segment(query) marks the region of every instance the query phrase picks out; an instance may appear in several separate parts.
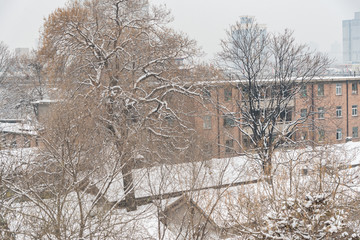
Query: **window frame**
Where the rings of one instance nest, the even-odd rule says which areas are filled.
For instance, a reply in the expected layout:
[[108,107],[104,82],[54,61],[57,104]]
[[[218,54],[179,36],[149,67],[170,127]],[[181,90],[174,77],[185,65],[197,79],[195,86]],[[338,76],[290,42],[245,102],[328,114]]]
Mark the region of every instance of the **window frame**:
[[[354,138],[358,138],[359,137],[358,132],[358,127],[356,126],[357,127],[353,127],[352,130],[352,137]],[[353,130],[357,129],[356,130],[356,131]],[[354,134],[355,133],[357,134]]]
[[232,99],[232,88],[230,87],[225,87],[224,90],[224,101],[231,101]]
[[207,115],[203,116],[203,129],[212,129],[212,116],[210,115]]
[[203,88],[202,91],[202,95],[204,102],[210,102],[211,100],[211,93],[207,88]]
[[358,105],[352,105],[352,116],[358,116]]
[[337,118],[341,118],[342,116],[342,106],[336,106],[336,116]]
[[234,153],[234,140],[232,139],[227,139],[229,140],[225,140],[225,153],[228,154]]
[[233,114],[225,114],[223,117],[223,126],[226,127],[234,127],[235,125],[235,118]]
[[337,96],[341,96],[342,94],[342,84],[340,83],[336,83],[336,94]]
[[342,129],[340,128],[339,127],[336,131],[336,140],[342,140]]
[[306,118],[307,116],[307,109],[305,108],[306,109],[301,109],[300,112],[300,117],[302,118]]
[[323,107],[319,107],[318,110],[318,119],[325,119],[325,108]]
[[318,89],[317,96],[324,96],[324,84],[323,83],[319,83],[318,85]]
[[305,84],[301,86],[300,91],[300,95],[302,98],[306,98],[308,96],[307,93],[307,84],[306,86]]
[[354,95],[358,94],[358,86],[357,82],[353,82],[355,83],[352,83],[352,94]]
[[323,129],[319,129],[318,132],[319,138],[318,136],[318,141],[321,142],[325,140],[325,130]]

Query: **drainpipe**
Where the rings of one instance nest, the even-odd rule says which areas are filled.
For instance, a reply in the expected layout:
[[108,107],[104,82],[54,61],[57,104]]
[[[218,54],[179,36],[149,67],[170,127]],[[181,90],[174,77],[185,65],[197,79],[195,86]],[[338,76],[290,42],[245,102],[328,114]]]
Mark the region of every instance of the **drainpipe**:
[[219,102],[219,92],[217,86],[216,88],[216,97],[217,105],[216,103],[217,113],[217,126],[218,134],[217,138],[218,144],[217,143],[218,147],[218,158],[222,157],[220,155],[221,150],[220,147],[220,119]]
[[312,114],[312,121],[311,125],[312,137],[312,144],[311,142],[312,147],[314,147],[315,139],[315,113],[314,115],[315,110],[315,106],[314,89],[314,83],[312,83],[311,86],[311,108],[310,110]]
[[348,80],[346,80],[346,136],[349,137],[349,103],[348,88]]

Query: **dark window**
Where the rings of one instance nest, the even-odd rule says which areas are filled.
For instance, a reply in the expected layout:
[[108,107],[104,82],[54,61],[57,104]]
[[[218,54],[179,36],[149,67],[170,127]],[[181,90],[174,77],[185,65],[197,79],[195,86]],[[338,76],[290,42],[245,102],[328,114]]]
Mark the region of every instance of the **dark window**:
[[292,121],[292,111],[289,109],[287,109],[285,110],[280,113],[280,117],[281,121]]
[[305,118],[307,115],[307,109],[301,109],[301,110],[300,114],[301,118]]
[[231,101],[232,97],[232,88],[228,87],[230,88],[225,88],[224,91],[224,100],[227,101]]
[[352,137],[354,138],[358,138],[358,127],[353,127],[352,130]]
[[324,96],[324,84],[318,84],[318,96]]
[[212,144],[208,143],[205,143],[203,147],[203,151],[205,156],[208,157],[212,156]]
[[234,151],[233,144],[233,140],[226,140],[225,143],[225,152],[228,153],[233,153]]
[[354,83],[352,83],[352,94],[358,94],[358,87],[356,82]]
[[336,134],[336,138],[337,140],[341,140],[342,138],[342,129],[337,129]]
[[202,93],[204,101],[210,101],[211,97],[211,95],[210,91],[205,88],[203,88],[202,91]]
[[341,106],[337,106],[336,109],[336,117],[341,117],[342,115],[342,107]]
[[167,121],[168,126],[173,127],[174,125],[175,120],[174,116],[173,116],[169,114],[170,115],[166,115],[165,117],[166,123]]
[[320,119],[324,119],[324,114],[325,112],[324,107],[319,107],[318,110],[318,118]]
[[224,118],[224,126],[227,127],[231,127],[235,126],[235,120],[233,115],[231,114],[227,114],[229,115],[225,115]]
[[302,85],[300,91],[301,98],[302,97],[307,97],[307,86],[306,85]]
[[324,141],[325,137],[325,131],[322,129],[320,129],[319,132],[319,141]]
[[307,138],[307,132],[303,131],[305,132],[301,132],[301,140],[306,140]]

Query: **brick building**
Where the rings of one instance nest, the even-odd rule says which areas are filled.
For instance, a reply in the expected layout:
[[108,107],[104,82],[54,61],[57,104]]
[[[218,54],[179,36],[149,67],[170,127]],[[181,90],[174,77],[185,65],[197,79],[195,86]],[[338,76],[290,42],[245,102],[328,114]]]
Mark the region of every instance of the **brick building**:
[[[359,87],[360,81],[360,77],[325,77],[323,78],[315,79],[307,83],[289,104],[289,114],[279,119],[278,128],[280,128],[291,122],[302,118],[306,119],[302,124],[298,126],[295,134],[291,139],[306,144],[342,143],[348,140],[358,141],[360,123],[358,109],[360,105]],[[241,92],[239,88],[239,81],[223,81],[207,83],[202,89],[203,101],[194,104],[194,108],[196,112],[194,119],[194,125],[199,137],[199,144],[202,148],[205,155],[215,157],[223,157],[235,155],[242,152],[244,149],[249,147],[249,141],[240,130],[236,120],[241,118],[240,113]]]

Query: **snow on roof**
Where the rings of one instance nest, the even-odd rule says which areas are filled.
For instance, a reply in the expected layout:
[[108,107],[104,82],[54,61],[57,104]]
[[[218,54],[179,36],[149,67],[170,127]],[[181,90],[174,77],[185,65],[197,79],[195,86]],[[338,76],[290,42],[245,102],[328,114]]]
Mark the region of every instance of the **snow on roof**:
[[[247,221],[254,207],[261,209],[265,212],[270,203],[266,204],[266,198],[264,198],[264,194],[271,192],[270,185],[261,180],[255,183],[233,186],[229,186],[217,189],[207,189],[186,193],[186,194],[192,201],[198,207],[213,221],[220,227],[227,228]],[[311,170],[316,170],[315,161],[324,161],[325,166],[332,167],[336,163],[335,167],[345,166],[344,171],[341,172],[344,178],[348,179],[347,186],[351,190],[352,194],[360,193],[359,168],[350,167],[360,163],[360,142],[349,142],[344,144],[325,145],[314,148],[280,150],[274,155],[274,160],[277,164],[277,171],[273,177],[279,192],[283,188],[289,187],[289,183],[288,178],[284,178],[283,173],[287,169],[281,165],[286,161],[294,161],[294,163],[300,170],[304,168]],[[314,185],[312,177],[304,175],[296,179],[298,186],[308,190]],[[180,198],[175,198],[166,206],[171,206],[171,204]],[[224,180],[231,171],[224,173]],[[237,157],[233,159],[242,159],[247,157]],[[255,204],[261,202],[261,206]],[[291,196],[282,196],[285,198]],[[258,175],[253,176],[258,178]],[[234,211],[237,213],[235,216]]]
[[[297,81],[303,81],[308,82],[306,81],[315,82],[344,82],[348,80],[360,80],[360,76],[323,76],[321,77],[314,77],[310,79],[297,78],[293,78],[292,80]],[[246,79],[220,79],[218,80],[200,81],[195,84],[200,86],[205,85],[203,86],[214,85],[233,84],[237,84],[242,83],[246,84],[248,80]],[[253,79],[261,83],[271,83],[276,81],[280,81],[280,79],[276,79],[269,78],[265,79]]]
[[0,165],[4,172],[8,173],[9,172],[15,171],[20,168],[21,168],[27,164],[32,162],[37,155],[37,148],[12,148],[14,149],[10,149],[2,150],[0,152]]
[[[227,158],[187,163],[162,165],[149,168],[135,169],[133,171],[134,186],[136,198],[145,197],[182,191],[187,192],[204,190],[206,188],[212,188],[216,186],[221,186],[228,187],[228,184],[239,185],[235,183],[242,183],[254,181],[262,178],[261,165],[256,159],[245,156],[239,156],[237,157]],[[360,164],[360,142],[349,142],[345,144],[326,145],[315,148],[295,149],[280,150],[276,152],[274,161],[282,162],[291,160],[303,164],[304,168],[308,168],[311,163],[320,157],[333,159],[348,166],[353,165]],[[118,201],[124,197],[122,176],[119,175],[106,194],[109,201]],[[322,156],[320,153],[327,154]]]
[[30,135],[37,135],[36,129],[31,125],[19,122],[0,122],[0,131],[4,133],[12,133]]
[[[259,167],[253,162],[243,157],[236,157],[238,158],[214,159],[204,162],[204,161],[188,163],[163,165],[147,168],[133,170],[133,174],[135,189],[135,195],[137,198],[163,194],[204,188],[227,184],[231,184],[239,182],[255,180],[258,178],[260,171]],[[119,176],[115,184],[112,185],[110,190],[107,195],[110,201],[117,201],[123,192],[122,176]]]
[[47,104],[59,102],[61,100],[53,99],[44,99],[40,100],[31,102],[31,104]]

